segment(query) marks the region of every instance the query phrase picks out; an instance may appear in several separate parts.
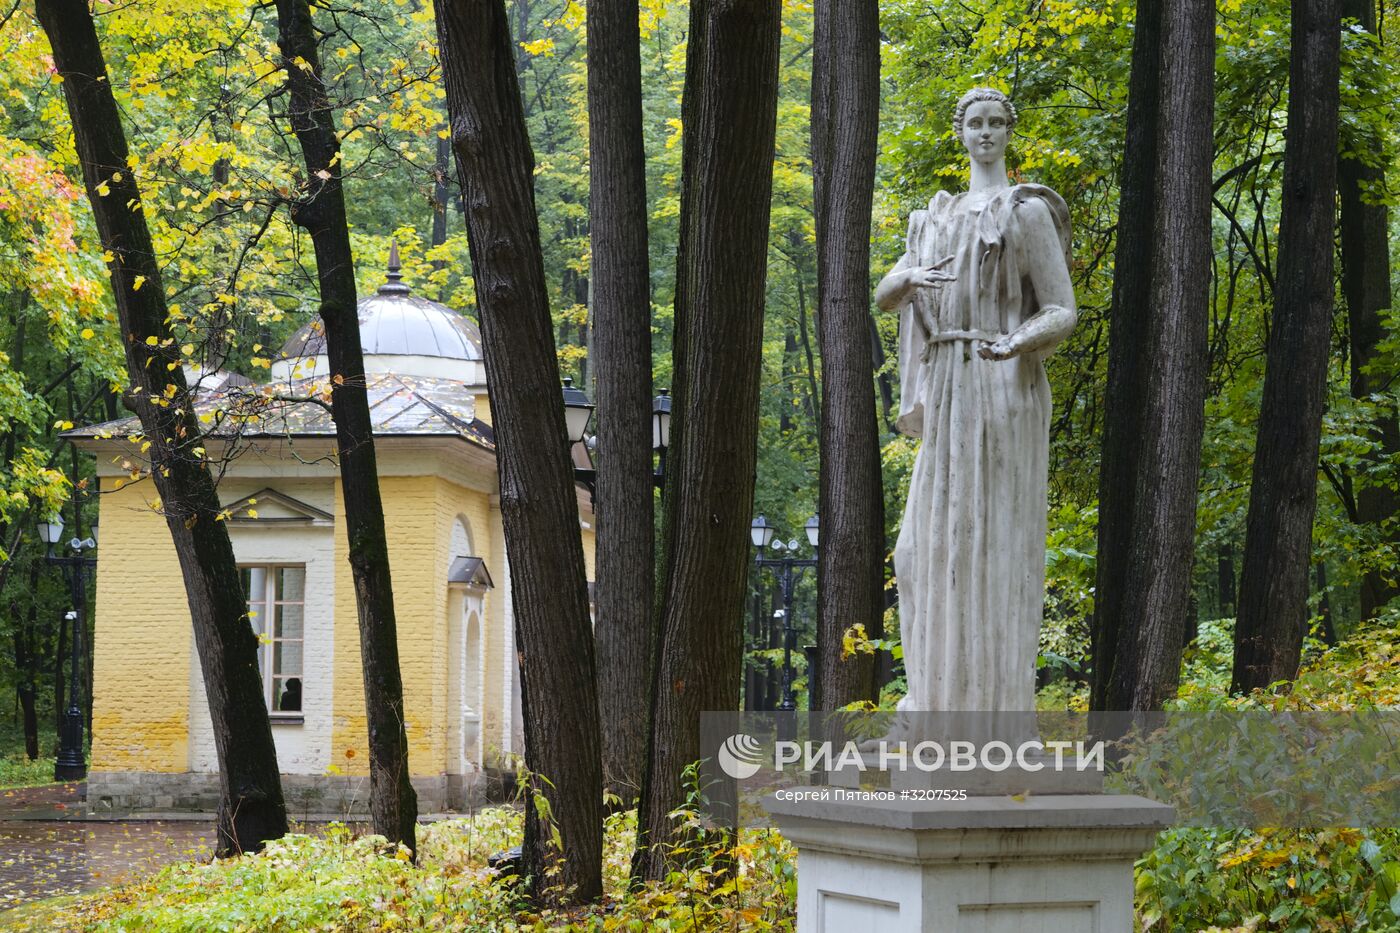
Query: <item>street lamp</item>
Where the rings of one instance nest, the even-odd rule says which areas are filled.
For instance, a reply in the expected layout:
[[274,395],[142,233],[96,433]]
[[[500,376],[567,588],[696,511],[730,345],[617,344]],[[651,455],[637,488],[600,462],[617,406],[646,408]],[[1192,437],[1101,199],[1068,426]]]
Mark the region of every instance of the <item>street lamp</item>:
[[[818,566],[816,558],[799,558],[794,556],[800,546],[795,538],[786,543],[774,540],[777,531],[761,514],[751,523],[751,541],[758,552],[754,563],[758,568],[772,570],[777,577],[784,606],[773,614],[782,621],[784,658],[783,664],[782,696],[777,709],[789,713],[796,709],[793,685],[792,653],[796,631],[793,615],[793,600],[797,572]],[[817,546],[819,525],[817,517],[813,516],[806,524],[807,537],[813,548]],[[769,558],[762,556],[770,548],[775,552],[787,551],[789,556]],[[759,613],[759,603],[755,602],[755,613]],[[759,628],[755,615],[755,628]]]
[[60,728],[60,746],[55,766],[55,781],[81,780],[86,776],[87,768],[83,750],[83,713],[78,699],[80,658],[82,654],[82,637],[86,612],[86,573],[97,564],[95,558],[83,556],[83,552],[94,550],[97,544],[97,523],[93,524],[88,538],[72,537],[67,546],[75,553],[67,556],[53,553],[63,533],[63,521],[61,515],[57,515],[38,523],[39,536],[46,546],[45,561],[61,567],[70,586],[73,609],[65,613],[65,621],[72,623],[69,700]]
[[653,399],[652,414],[652,432],[653,448],[658,454],[658,463],[653,480],[655,487],[660,488],[664,486],[664,480],[667,451],[670,445],[670,428],[672,412],[672,402],[668,388],[660,388],[660,394]]
[[570,445],[585,442],[587,429],[595,407],[582,390],[573,386],[572,377],[564,377],[563,382],[563,398],[565,409],[567,431]]
[[[589,460],[589,467],[574,466],[574,480],[586,486],[592,496],[596,495],[596,481],[597,471],[592,464],[592,452],[596,439],[586,433],[596,407],[582,390],[574,386],[571,376],[563,380],[562,397],[564,406],[569,449],[582,442]],[[670,445],[670,430],[672,402],[668,389],[662,388],[652,402],[652,433],[653,449],[659,456],[659,464],[653,475],[653,485],[658,488],[664,485],[664,475],[667,449]]]
[[772,542],[776,529],[770,525],[764,516],[760,515],[751,523],[751,540],[754,547],[760,550],[767,548]]

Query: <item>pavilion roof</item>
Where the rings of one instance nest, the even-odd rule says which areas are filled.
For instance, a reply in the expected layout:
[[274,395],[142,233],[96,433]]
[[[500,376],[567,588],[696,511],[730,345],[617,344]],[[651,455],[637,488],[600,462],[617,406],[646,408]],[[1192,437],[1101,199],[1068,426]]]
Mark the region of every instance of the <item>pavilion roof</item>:
[[[330,381],[324,377],[271,383],[230,386],[196,396],[196,414],[204,428],[215,436],[272,437],[335,436],[335,427],[330,408]],[[365,376],[371,418],[375,436],[457,436],[491,450],[495,448],[493,428],[475,416],[475,398],[462,383],[453,380],[388,373],[372,373]],[[140,420],[133,416],[69,430],[63,436],[75,439],[97,439],[141,434]]]

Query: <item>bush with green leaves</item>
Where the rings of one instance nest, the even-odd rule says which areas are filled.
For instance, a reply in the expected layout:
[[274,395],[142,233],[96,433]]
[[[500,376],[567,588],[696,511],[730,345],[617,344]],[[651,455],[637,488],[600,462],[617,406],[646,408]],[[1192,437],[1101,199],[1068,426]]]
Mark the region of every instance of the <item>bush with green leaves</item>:
[[[615,814],[608,820],[604,858],[606,896],[598,905],[565,911],[535,911],[524,898],[519,880],[487,867],[487,857],[521,843],[522,813],[513,808],[486,809],[470,817],[420,827],[417,864],[405,849],[388,846],[381,836],[361,836],[338,824],[316,835],[294,834],[269,844],[262,853],[209,863],[172,865],[146,881],[109,891],[41,903],[0,918],[0,926],[18,930],[184,931],[206,933],[216,931],[405,930],[499,931],[512,930],[792,930],[795,919],[796,876],[794,852],[774,830],[748,830],[723,845],[692,845],[684,854],[684,864],[661,882],[630,889],[627,881],[636,826],[635,811]],[[677,813],[678,821],[696,821],[694,813]]]
[[[1159,834],[1156,847],[1137,864],[1137,906],[1143,929],[1165,933],[1205,930],[1259,931],[1400,931],[1400,828],[1365,829],[1343,828],[1306,830],[1178,829]],[[1294,682],[1242,697],[1227,697],[1231,661],[1232,620],[1205,623],[1186,659],[1181,690],[1173,708],[1187,710],[1341,711],[1392,708],[1400,704],[1400,633],[1389,619],[1361,628],[1335,648],[1310,645],[1310,656]]]

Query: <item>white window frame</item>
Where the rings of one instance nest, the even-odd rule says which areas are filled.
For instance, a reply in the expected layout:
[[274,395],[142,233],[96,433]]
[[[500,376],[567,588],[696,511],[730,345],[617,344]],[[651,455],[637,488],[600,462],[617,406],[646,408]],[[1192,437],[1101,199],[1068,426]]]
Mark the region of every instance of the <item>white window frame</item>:
[[[260,598],[255,599],[253,593],[248,592],[248,608],[250,624],[258,641],[259,666],[265,703],[272,719],[302,720],[306,706],[306,684],[305,669],[306,647],[306,566],[302,564],[279,562],[239,564],[240,572],[259,570],[264,572],[263,592]],[[284,679],[288,676],[295,676],[302,682],[302,709],[284,711],[276,708],[274,670],[275,645],[278,641],[285,643],[299,643],[301,647],[301,670],[294,675],[283,674]],[[302,638],[276,638],[271,627],[272,614],[268,607],[298,605],[302,607]],[[276,599],[278,572],[290,569],[302,571],[302,596],[301,600]],[[258,619],[253,618],[254,605],[260,606]],[[251,588],[251,572],[247,584]]]

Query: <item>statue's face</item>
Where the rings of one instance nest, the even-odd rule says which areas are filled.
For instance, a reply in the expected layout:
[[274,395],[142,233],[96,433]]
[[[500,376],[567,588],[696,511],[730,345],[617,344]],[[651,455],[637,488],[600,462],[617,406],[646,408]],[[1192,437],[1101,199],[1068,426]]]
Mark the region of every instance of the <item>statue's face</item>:
[[964,112],[962,141],[972,160],[983,163],[994,163],[1005,155],[1009,137],[1007,112],[999,101],[978,101],[969,105]]

